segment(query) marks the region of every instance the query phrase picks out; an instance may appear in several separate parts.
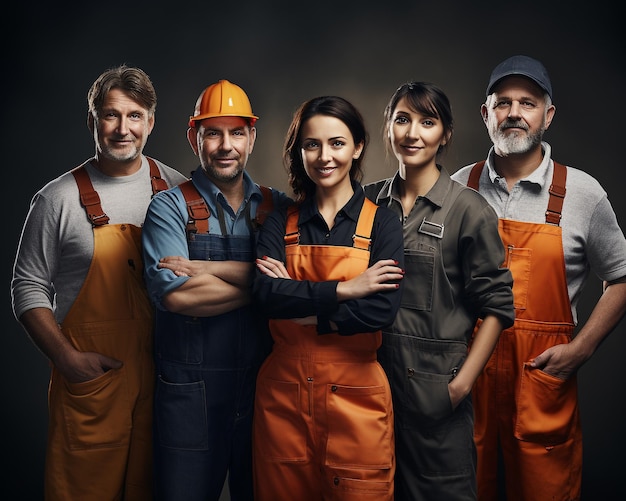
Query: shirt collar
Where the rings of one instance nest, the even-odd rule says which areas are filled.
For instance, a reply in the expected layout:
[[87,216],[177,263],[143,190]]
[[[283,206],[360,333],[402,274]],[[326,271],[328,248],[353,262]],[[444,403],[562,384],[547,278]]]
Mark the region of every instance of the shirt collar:
[[[440,176],[427,194],[422,197],[438,207],[442,206],[450,184],[452,181],[447,170],[440,165],[436,165],[440,172]],[[401,179],[398,171],[392,179],[388,180],[382,188],[377,197],[377,204],[388,205],[390,199],[400,201],[399,185]]]
[[[202,168],[198,167],[195,171],[192,172],[192,178],[195,185],[206,200],[212,204],[215,204],[218,199],[223,204],[228,205],[221,191],[205,174]],[[252,179],[248,173],[244,169],[243,174],[244,195],[246,201],[253,199],[261,200],[263,195],[259,187]]]
[[[538,185],[543,188],[546,183],[551,182],[548,178],[551,154],[551,148],[549,144],[545,142],[541,143],[543,154],[543,159],[539,166],[528,176],[520,180],[520,182],[526,182]],[[488,174],[491,182],[495,183],[497,178],[501,178],[494,169],[494,159],[495,153],[493,145],[489,152],[486,163],[488,170]]]
[[[365,196],[361,184],[355,181],[351,182],[354,193],[350,199],[341,210],[346,216],[354,221],[358,221]],[[304,200],[301,207],[299,219],[303,224],[319,214],[314,196]]]

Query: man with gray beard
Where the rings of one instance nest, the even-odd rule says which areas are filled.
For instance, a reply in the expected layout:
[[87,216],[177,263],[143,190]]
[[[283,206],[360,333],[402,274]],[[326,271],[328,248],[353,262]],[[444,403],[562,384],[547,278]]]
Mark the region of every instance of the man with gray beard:
[[[564,166],[551,159],[551,146],[542,140],[555,115],[551,83],[546,69],[538,60],[517,54],[500,63],[492,72],[481,113],[493,144],[486,160],[463,167],[450,177],[479,191],[498,213],[500,234],[506,249],[506,263],[514,277],[513,291],[516,313],[514,326],[502,332],[493,354],[473,389],[475,416],[475,439],[478,455],[478,497],[481,501],[497,499],[498,478],[504,477],[507,500],[580,500],[582,472],[582,437],[577,398],[576,373],[620,321],[626,310],[626,240],[605,191],[593,177],[575,168]],[[576,306],[590,270],[603,281],[604,289],[589,318],[574,338],[573,333],[578,322]],[[498,454],[502,457],[503,471],[498,471]]]

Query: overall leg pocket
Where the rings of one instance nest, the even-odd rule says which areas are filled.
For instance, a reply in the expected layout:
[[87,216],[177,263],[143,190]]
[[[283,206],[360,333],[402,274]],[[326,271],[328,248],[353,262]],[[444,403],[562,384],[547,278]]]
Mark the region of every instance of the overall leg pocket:
[[435,426],[445,418],[451,415],[453,411],[448,388],[452,376],[448,374],[437,374],[422,372],[408,367],[405,382],[405,406],[407,410],[407,415],[416,418],[403,420],[405,426],[418,429],[422,426],[430,427]]
[[132,426],[132,411],[126,387],[125,368],[110,370],[96,379],[81,383],[70,383],[65,381],[65,386],[61,394],[63,414],[71,450],[108,447],[117,447],[123,444],[128,443]]
[[306,432],[306,425],[303,420],[300,402],[301,394],[300,385],[296,382],[275,380],[264,378],[257,383],[257,389],[254,422],[255,450],[269,460],[278,461],[307,461]]
[[566,381],[548,374],[538,369],[531,368],[529,364],[525,362],[522,372],[519,392],[516,399],[516,410],[515,437],[520,440],[549,445],[561,444],[566,441],[569,436],[577,414],[577,385],[575,376]]
[[326,454],[326,465],[331,466],[353,468],[376,469],[391,468],[393,461],[393,418],[390,394],[388,388],[383,386],[357,387],[328,384],[327,389],[328,434]]
[[157,388],[155,396],[155,417],[157,424],[159,442],[162,446],[175,449],[202,451],[207,450],[209,446],[206,410],[206,395],[204,381],[199,381],[184,383],[174,383],[166,381],[160,376],[157,382]]

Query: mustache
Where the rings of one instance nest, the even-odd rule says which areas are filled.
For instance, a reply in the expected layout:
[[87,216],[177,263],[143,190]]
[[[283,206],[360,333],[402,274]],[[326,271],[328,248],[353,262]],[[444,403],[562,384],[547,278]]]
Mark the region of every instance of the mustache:
[[239,160],[240,156],[239,155],[225,154],[221,154],[217,153],[217,154],[212,155],[209,157],[213,160]]
[[508,119],[506,120],[500,124],[499,129],[501,131],[505,130],[509,128],[518,128],[527,131],[529,130],[529,126],[522,120],[512,120]]

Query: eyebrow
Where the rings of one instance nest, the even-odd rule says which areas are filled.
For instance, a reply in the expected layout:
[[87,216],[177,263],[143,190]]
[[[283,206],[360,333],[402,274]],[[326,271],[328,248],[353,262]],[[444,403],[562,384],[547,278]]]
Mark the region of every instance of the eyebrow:
[[[347,138],[343,136],[334,136],[327,139],[330,140],[330,141],[339,139],[346,140],[347,140]],[[307,138],[303,138],[303,141],[313,140],[318,141],[322,141],[318,138],[312,137],[305,137]]]

